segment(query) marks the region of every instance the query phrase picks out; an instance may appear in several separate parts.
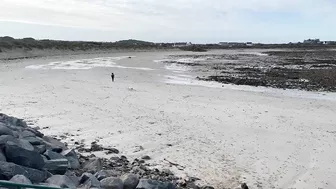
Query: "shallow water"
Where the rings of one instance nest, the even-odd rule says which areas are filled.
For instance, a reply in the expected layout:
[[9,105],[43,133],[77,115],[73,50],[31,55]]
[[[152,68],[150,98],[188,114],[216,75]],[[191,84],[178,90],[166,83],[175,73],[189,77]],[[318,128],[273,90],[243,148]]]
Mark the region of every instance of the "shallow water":
[[155,69],[153,69],[144,67],[134,67],[122,66],[118,64],[118,61],[125,59],[131,58],[135,58],[135,56],[122,56],[120,57],[104,57],[88,59],[82,59],[67,61],[63,61],[51,62],[47,64],[43,64],[33,65],[26,66],[27,69],[41,69],[68,70],[75,70],[99,68],[105,68],[103,67],[110,68],[133,69],[150,71]]

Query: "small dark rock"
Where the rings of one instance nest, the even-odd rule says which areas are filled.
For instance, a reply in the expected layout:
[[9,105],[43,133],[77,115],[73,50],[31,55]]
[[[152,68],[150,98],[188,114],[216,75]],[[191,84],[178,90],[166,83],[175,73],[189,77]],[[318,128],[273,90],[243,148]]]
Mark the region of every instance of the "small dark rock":
[[200,178],[194,177],[189,177],[189,181],[193,182],[201,180]]
[[33,128],[33,129],[39,131],[37,130],[41,130],[42,129],[38,126],[34,127]]
[[110,177],[108,176],[106,171],[102,170],[103,171],[99,171],[93,175],[100,181],[105,178]]
[[95,142],[94,141],[91,145],[91,151],[95,152],[96,151],[102,151],[105,149],[100,145],[99,145]]
[[103,165],[102,160],[103,159],[97,158],[89,160],[87,163],[86,162],[83,168],[85,172],[86,171],[91,173],[95,173],[102,170],[103,169]]
[[29,127],[28,127],[25,129],[35,134],[36,136],[41,138],[44,137],[44,134],[42,133],[36,129]]
[[1,122],[9,126],[18,127],[27,127],[26,121],[25,123],[22,119],[20,119],[14,117],[8,116],[2,113],[0,113],[0,122]]
[[146,172],[146,171],[142,169],[138,166],[136,166],[132,168],[131,173],[137,174],[141,176],[145,174]]
[[60,140],[63,140],[67,138],[67,136],[65,135],[61,135],[59,136]]
[[123,181],[119,178],[113,177],[110,177],[106,178],[100,181],[101,185],[102,188],[105,189],[123,189]]
[[44,161],[44,162],[48,161],[47,156],[46,158],[43,154],[42,157]]
[[75,151],[73,150],[66,150],[62,152],[62,155],[66,157],[68,160],[70,164],[70,168],[75,169],[81,168],[80,167],[80,165],[79,160]]
[[79,154],[79,159],[82,164],[86,164],[84,163],[89,160],[91,159],[87,156],[85,156],[81,154]]
[[137,189],[176,189],[176,188],[172,183],[168,182],[160,182],[155,180],[141,179],[139,182],[139,183],[136,188]]
[[202,186],[201,189],[216,189],[214,187],[210,186]]
[[32,183],[26,176],[22,175],[16,175],[14,176],[8,181],[21,184],[32,184]]
[[1,148],[4,148],[5,144],[9,141],[15,142],[18,143],[18,140],[14,137],[11,135],[0,135],[0,144]]
[[44,145],[35,145],[34,148],[35,151],[41,154],[44,154],[42,153],[46,152],[46,146]]
[[8,141],[12,142],[16,144],[22,148],[23,148],[30,151],[34,151],[34,147],[27,141],[23,139],[18,139],[10,135],[1,135],[0,138],[0,148],[4,149]]
[[150,156],[146,155],[144,156],[140,159],[146,160],[150,160],[151,159]]
[[62,175],[65,174],[68,169],[69,165],[69,164],[68,160],[64,158],[65,159],[54,159],[45,161],[45,164],[44,169],[49,171],[50,173],[54,174],[58,174]]
[[120,155],[120,159],[123,161],[128,161],[126,156],[122,155],[121,157]]
[[36,135],[32,132],[28,130],[24,130],[21,134],[22,139],[23,138],[30,137],[35,137]]
[[244,184],[241,184],[241,188],[244,189],[249,189],[249,188],[246,183],[242,183]]
[[46,171],[43,171],[30,168],[14,164],[15,163],[1,162],[0,165],[0,177],[4,178],[7,180],[11,179],[13,176],[18,175],[23,175],[27,177],[30,180],[35,183],[40,183],[46,180],[50,175],[51,174]]
[[50,148],[50,146],[47,146],[48,149],[50,149],[55,152],[60,153],[64,150],[61,148],[56,147],[54,148]]
[[28,141],[33,145],[39,145],[44,144],[44,142],[41,138],[37,137],[26,137],[23,139]]
[[48,160],[61,159],[65,159],[66,157],[56,152],[50,150],[46,150],[46,151],[43,155],[47,157]]
[[144,164],[145,162],[145,160],[141,159],[143,160],[139,160],[138,163],[140,164]]
[[121,173],[115,170],[103,170],[98,172],[94,175],[98,180],[102,181],[101,180],[108,177],[117,177],[121,175]]
[[64,150],[65,150],[69,149],[64,145],[65,144],[61,142],[56,139],[46,136],[43,137],[44,142],[47,147],[47,149],[49,149],[55,152],[60,153]]
[[100,187],[100,183],[98,179],[93,175],[90,173],[83,173],[79,180],[79,183],[85,186],[90,188],[93,187],[98,187],[98,188]]
[[19,137],[20,139],[19,131],[17,131],[13,130],[13,136],[18,139]]
[[173,172],[168,169],[164,169],[163,168],[162,173],[165,173],[167,175],[175,175],[172,173]]
[[6,162],[7,161],[5,156],[1,148],[0,150],[0,161],[2,161]]
[[95,154],[91,154],[87,157],[90,158],[95,158],[97,156]]
[[84,145],[81,145],[75,149],[78,149],[79,152],[91,152],[91,151],[90,147],[89,149],[84,147]]
[[110,161],[119,161],[121,158],[117,156],[112,156],[110,159]]
[[110,154],[114,153],[115,154],[119,154],[119,150],[115,148],[113,148],[107,147],[109,148],[105,148],[103,149],[107,151],[106,154]]
[[200,189],[199,185],[198,187],[194,182],[189,182],[191,181],[187,182],[186,183],[184,187],[184,188],[193,189]]
[[73,183],[77,186],[79,185],[79,179],[74,172],[68,170],[64,175],[71,179]]
[[12,141],[22,148],[30,151],[34,151],[35,149],[33,145],[28,141],[24,139],[19,139],[18,142],[16,142]]
[[8,141],[5,147],[5,155],[8,162],[12,162],[17,164],[20,165],[32,168],[41,170],[44,166],[44,161],[41,155],[38,153],[34,151],[30,151],[23,148],[12,142]]
[[137,175],[133,174],[128,174],[123,176],[122,175],[122,180],[124,184],[124,185],[123,189],[135,189],[139,182],[139,177]]
[[53,176],[47,179],[46,182],[46,183],[56,185],[62,188],[76,188],[76,186],[70,178],[64,175],[53,175]]
[[111,156],[109,163],[110,161],[109,165],[113,167],[119,167],[128,166],[129,162],[125,156],[121,156],[120,158],[116,156],[112,157]]
[[9,135],[14,136],[13,131],[7,127],[2,125],[0,125],[0,135]]
[[145,149],[141,146],[135,146],[135,150],[133,151],[134,153],[139,152]]

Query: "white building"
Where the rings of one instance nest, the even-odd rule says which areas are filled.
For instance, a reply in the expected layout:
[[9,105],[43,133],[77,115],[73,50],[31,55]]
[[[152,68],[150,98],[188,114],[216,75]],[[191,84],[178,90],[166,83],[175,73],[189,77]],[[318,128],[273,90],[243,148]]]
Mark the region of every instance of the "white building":
[[220,42],[219,45],[224,46],[229,46],[229,43],[227,42]]
[[190,42],[180,42],[178,43],[174,43],[173,47],[183,47],[190,46],[193,44]]
[[246,46],[253,46],[253,43],[251,42],[246,42]]

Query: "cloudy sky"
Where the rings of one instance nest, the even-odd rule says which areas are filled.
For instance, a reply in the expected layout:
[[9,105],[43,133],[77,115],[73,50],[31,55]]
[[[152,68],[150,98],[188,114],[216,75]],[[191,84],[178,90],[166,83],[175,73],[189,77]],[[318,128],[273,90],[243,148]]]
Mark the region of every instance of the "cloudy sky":
[[39,39],[45,38],[71,40],[115,41],[122,39],[139,39],[157,42],[170,41],[190,41],[196,43],[202,43],[224,41],[247,41],[271,43],[276,42],[300,41],[306,38],[320,38],[324,40],[336,40],[336,0],[0,0],[0,36],[7,35],[20,38],[25,37],[33,37]]

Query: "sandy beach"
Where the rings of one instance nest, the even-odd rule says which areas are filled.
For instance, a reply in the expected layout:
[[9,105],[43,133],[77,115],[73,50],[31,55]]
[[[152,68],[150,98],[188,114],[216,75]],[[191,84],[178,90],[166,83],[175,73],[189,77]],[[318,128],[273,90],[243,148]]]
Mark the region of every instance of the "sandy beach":
[[[336,93],[309,92],[296,90],[285,90],[260,87],[224,85],[218,83],[194,80],[195,76],[187,67],[170,66],[159,62],[169,55],[185,53],[180,51],[170,52],[141,52],[56,56],[32,59],[18,60],[0,63],[0,112],[23,118],[37,126],[49,127],[42,130],[46,134],[60,136],[68,133],[69,137],[64,139],[70,146],[75,141],[84,140],[88,144],[97,139],[101,145],[117,147],[124,155],[136,158],[145,155],[152,157],[151,165],[161,168],[169,168],[178,175],[186,175],[202,178],[200,182],[210,184],[218,188],[236,188],[244,181],[252,188],[295,188],[299,189],[336,188],[336,163],[335,158],[336,136]],[[185,168],[181,170],[167,163],[164,159],[177,163]],[[115,72],[115,83],[111,82],[110,72]]]

